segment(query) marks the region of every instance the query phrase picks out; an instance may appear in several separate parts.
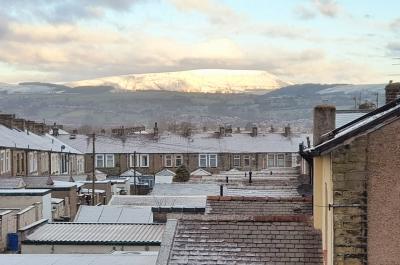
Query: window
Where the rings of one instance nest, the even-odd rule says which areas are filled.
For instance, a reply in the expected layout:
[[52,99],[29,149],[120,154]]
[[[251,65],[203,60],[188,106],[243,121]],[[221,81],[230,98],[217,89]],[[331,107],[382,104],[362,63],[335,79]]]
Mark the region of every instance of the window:
[[11,165],[10,167],[11,160],[10,158],[11,154],[10,150],[6,150],[5,161],[5,171],[8,172],[10,171]]
[[250,165],[250,156],[249,155],[245,155],[243,159],[244,163],[244,165],[245,167],[249,167]]
[[47,153],[41,153],[40,156],[41,167],[41,171],[43,172],[48,170],[48,157]]
[[106,154],[105,157],[106,163],[105,163],[108,168],[114,167],[114,155],[112,154]]
[[3,151],[0,151],[0,173],[4,173],[5,171],[5,151],[1,150]]
[[207,155],[205,154],[200,154],[199,157],[199,167],[203,167],[203,168],[207,167]]
[[164,163],[165,167],[172,167],[173,165],[173,156],[171,155],[165,155],[165,159]]
[[140,154],[139,157],[139,163],[138,163],[140,167],[149,167],[149,155],[147,154]]
[[210,154],[209,157],[209,167],[217,167],[217,155],[215,154]]
[[100,154],[101,155],[96,155],[96,161],[95,159],[96,165],[96,167],[99,168],[103,168],[104,166],[104,155]]
[[273,167],[275,167],[275,159],[274,154],[268,154],[267,157],[267,166],[268,168]]
[[77,157],[77,168],[78,172],[76,173],[83,173],[84,171],[84,158],[82,157]]
[[183,163],[183,156],[181,155],[175,155],[175,166],[178,167],[182,165]]
[[35,152],[29,152],[28,155],[29,171],[29,173],[37,172],[37,164],[38,166],[37,159],[37,153]]
[[61,173],[63,174],[68,173],[68,159],[67,154],[61,154]]
[[135,165],[134,160],[135,154],[131,154],[130,157],[130,167],[134,168],[135,166],[138,167],[149,167],[149,155],[147,154],[136,154],[136,163]]
[[284,154],[278,154],[277,157],[277,166],[280,167],[284,167],[285,165],[285,158]]
[[217,167],[218,164],[217,159],[217,155],[215,154],[199,154],[199,167],[204,167],[202,168],[209,167]]
[[240,155],[234,155],[233,158],[233,166],[236,167],[240,167]]

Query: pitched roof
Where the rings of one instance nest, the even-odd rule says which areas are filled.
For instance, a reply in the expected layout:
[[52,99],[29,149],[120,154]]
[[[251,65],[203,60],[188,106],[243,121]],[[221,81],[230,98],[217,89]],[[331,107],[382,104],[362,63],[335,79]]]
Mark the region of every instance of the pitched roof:
[[[30,177],[24,177],[22,178],[27,188],[33,188],[31,189],[39,188],[60,189],[69,189],[77,186],[77,183],[73,182],[63,181],[54,180],[53,181],[53,177],[45,176],[32,176]],[[52,182],[49,182],[49,180],[52,180]]]
[[335,128],[339,128],[348,123],[363,116],[368,113],[372,111],[371,110],[367,110],[361,109],[362,110],[356,109],[354,110],[336,110],[336,124]]
[[132,177],[136,175],[136,176],[140,176],[143,174],[141,173],[140,172],[136,170],[136,173],[134,169],[128,169],[128,170],[124,172],[119,176],[128,177]]
[[141,245],[145,244],[152,245],[160,245],[162,234],[164,230],[164,225],[156,224],[126,224],[104,223],[48,223],[50,224],[45,224],[36,229],[32,234],[29,234],[23,242],[23,244],[110,244],[133,245]]
[[399,98],[375,110],[368,113],[363,116],[348,123],[324,135],[329,139],[314,147],[304,150],[304,153],[314,155],[318,155],[329,152],[344,142],[349,139],[357,136],[361,134],[373,131],[381,127],[385,124],[393,121],[399,119],[400,113],[400,98]]
[[314,229],[309,217],[301,216],[257,216],[253,217],[247,216],[238,217],[213,215],[207,216],[195,215],[191,216],[184,216],[178,220],[169,219],[157,262],[158,265],[171,264],[207,264],[211,265],[218,264],[323,264],[321,233]]
[[155,174],[155,176],[172,176],[172,177],[176,175],[174,172],[168,169],[164,169]]
[[[39,135],[26,131],[22,131],[18,129],[11,129],[5,126],[0,124],[0,147],[11,148],[28,149],[40,151],[48,151],[70,153],[77,154],[81,154],[81,152],[72,147],[49,134]],[[62,145],[64,147],[62,150]]]
[[[301,142],[305,141],[309,134],[292,134],[289,138],[280,133],[260,133],[257,137],[252,137],[247,134],[240,133],[218,138],[214,135],[210,133],[201,133],[192,135],[189,138],[170,133],[164,133],[156,140],[152,139],[145,135],[130,136],[123,139],[114,137],[100,136],[96,136],[96,152],[99,153],[163,153],[245,153],[268,152],[298,152],[298,147]],[[57,138],[63,141],[84,153],[91,153],[92,149],[92,144],[87,135],[77,135],[75,139],[71,139],[66,135],[61,135]]]
[[0,189],[15,189],[24,188],[26,184],[24,182],[22,178],[8,177],[10,178],[2,178],[0,182]]
[[74,222],[83,223],[89,222],[90,223],[152,223],[153,218],[151,208],[150,206],[145,206],[129,207],[109,205],[103,206],[94,206],[80,205],[79,209],[75,218]]
[[213,175],[209,172],[201,168],[200,168],[198,169],[197,169],[189,174],[192,176],[209,176]]

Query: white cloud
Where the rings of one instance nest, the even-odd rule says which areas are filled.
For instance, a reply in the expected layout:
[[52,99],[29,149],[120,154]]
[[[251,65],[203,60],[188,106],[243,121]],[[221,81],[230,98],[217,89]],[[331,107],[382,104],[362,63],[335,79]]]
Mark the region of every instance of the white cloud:
[[331,18],[335,17],[339,14],[340,10],[339,4],[336,1],[332,0],[313,0],[313,2],[318,11],[323,15]]

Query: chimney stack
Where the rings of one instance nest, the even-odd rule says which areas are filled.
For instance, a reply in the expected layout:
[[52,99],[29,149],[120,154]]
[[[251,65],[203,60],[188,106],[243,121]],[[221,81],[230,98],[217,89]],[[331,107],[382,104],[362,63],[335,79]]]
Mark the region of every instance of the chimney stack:
[[285,137],[289,137],[291,134],[291,128],[289,124],[288,125],[284,127],[284,135]]
[[155,123],[153,131],[154,130],[153,132],[154,138],[158,138],[159,137],[159,133],[158,124],[156,121]]
[[313,142],[314,146],[316,146],[326,140],[321,136],[335,129],[336,114],[336,110],[335,106],[329,105],[319,105],[314,108],[314,117],[313,124],[314,122],[313,132]]
[[258,130],[257,126],[254,125],[252,128],[251,136],[254,137],[258,135]]
[[56,123],[55,122],[52,128],[52,135],[55,136],[59,136],[59,128],[58,128]]
[[220,137],[226,136],[225,135],[225,127],[224,126],[220,126],[219,129],[219,133]]
[[12,129],[14,124],[15,114],[0,114],[0,124],[1,124],[11,129]]
[[20,130],[23,131],[27,130],[25,129],[27,128],[25,119],[19,118],[14,119],[14,123],[13,121],[15,127]]
[[400,84],[399,82],[395,82],[395,83],[391,80],[390,80],[388,85],[385,87],[385,91],[386,103],[387,104],[395,100],[400,97]]

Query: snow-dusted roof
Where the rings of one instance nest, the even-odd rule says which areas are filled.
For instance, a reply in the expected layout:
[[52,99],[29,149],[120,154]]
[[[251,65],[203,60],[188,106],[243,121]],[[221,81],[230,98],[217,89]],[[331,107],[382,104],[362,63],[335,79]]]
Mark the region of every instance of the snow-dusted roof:
[[174,172],[168,169],[164,169],[154,175],[157,177],[158,176],[172,176],[172,177],[176,175]]
[[[168,133],[164,133],[156,140],[146,135],[131,136],[124,139],[114,137],[100,136],[96,136],[96,153],[132,153],[136,151],[138,153],[243,153],[286,152],[298,152],[298,147],[301,142],[305,142],[307,137],[312,137],[308,134],[292,134],[286,138],[283,134],[277,133],[259,133],[257,137],[252,137],[248,134],[240,133],[218,138],[212,133],[204,133],[194,134],[188,138],[176,134]],[[92,144],[87,135],[77,135],[75,139],[70,139],[69,136],[61,135],[57,138],[70,145],[84,153],[92,153]]]
[[335,128],[337,128],[341,127],[346,124],[363,116],[367,113],[371,111],[372,110],[345,110],[347,111],[341,110],[337,110],[336,115],[336,124]]
[[151,208],[150,206],[134,207],[115,206],[111,205],[101,206],[91,206],[81,205],[74,221],[74,222],[103,223],[152,223],[153,220]]
[[[0,125],[0,147],[12,148],[27,149],[42,151],[64,152],[65,153],[81,154],[81,152],[77,150],[65,143],[49,134],[39,135],[26,131],[22,131],[18,129],[11,129],[3,125]],[[62,150],[62,145],[64,147]]]
[[199,168],[200,169],[197,169],[189,174],[192,176],[209,176],[213,175],[209,172],[203,169]]
[[120,176],[125,177],[141,176],[143,174],[141,173],[140,172],[136,170],[136,173],[134,169],[130,169],[126,171],[121,174]]

